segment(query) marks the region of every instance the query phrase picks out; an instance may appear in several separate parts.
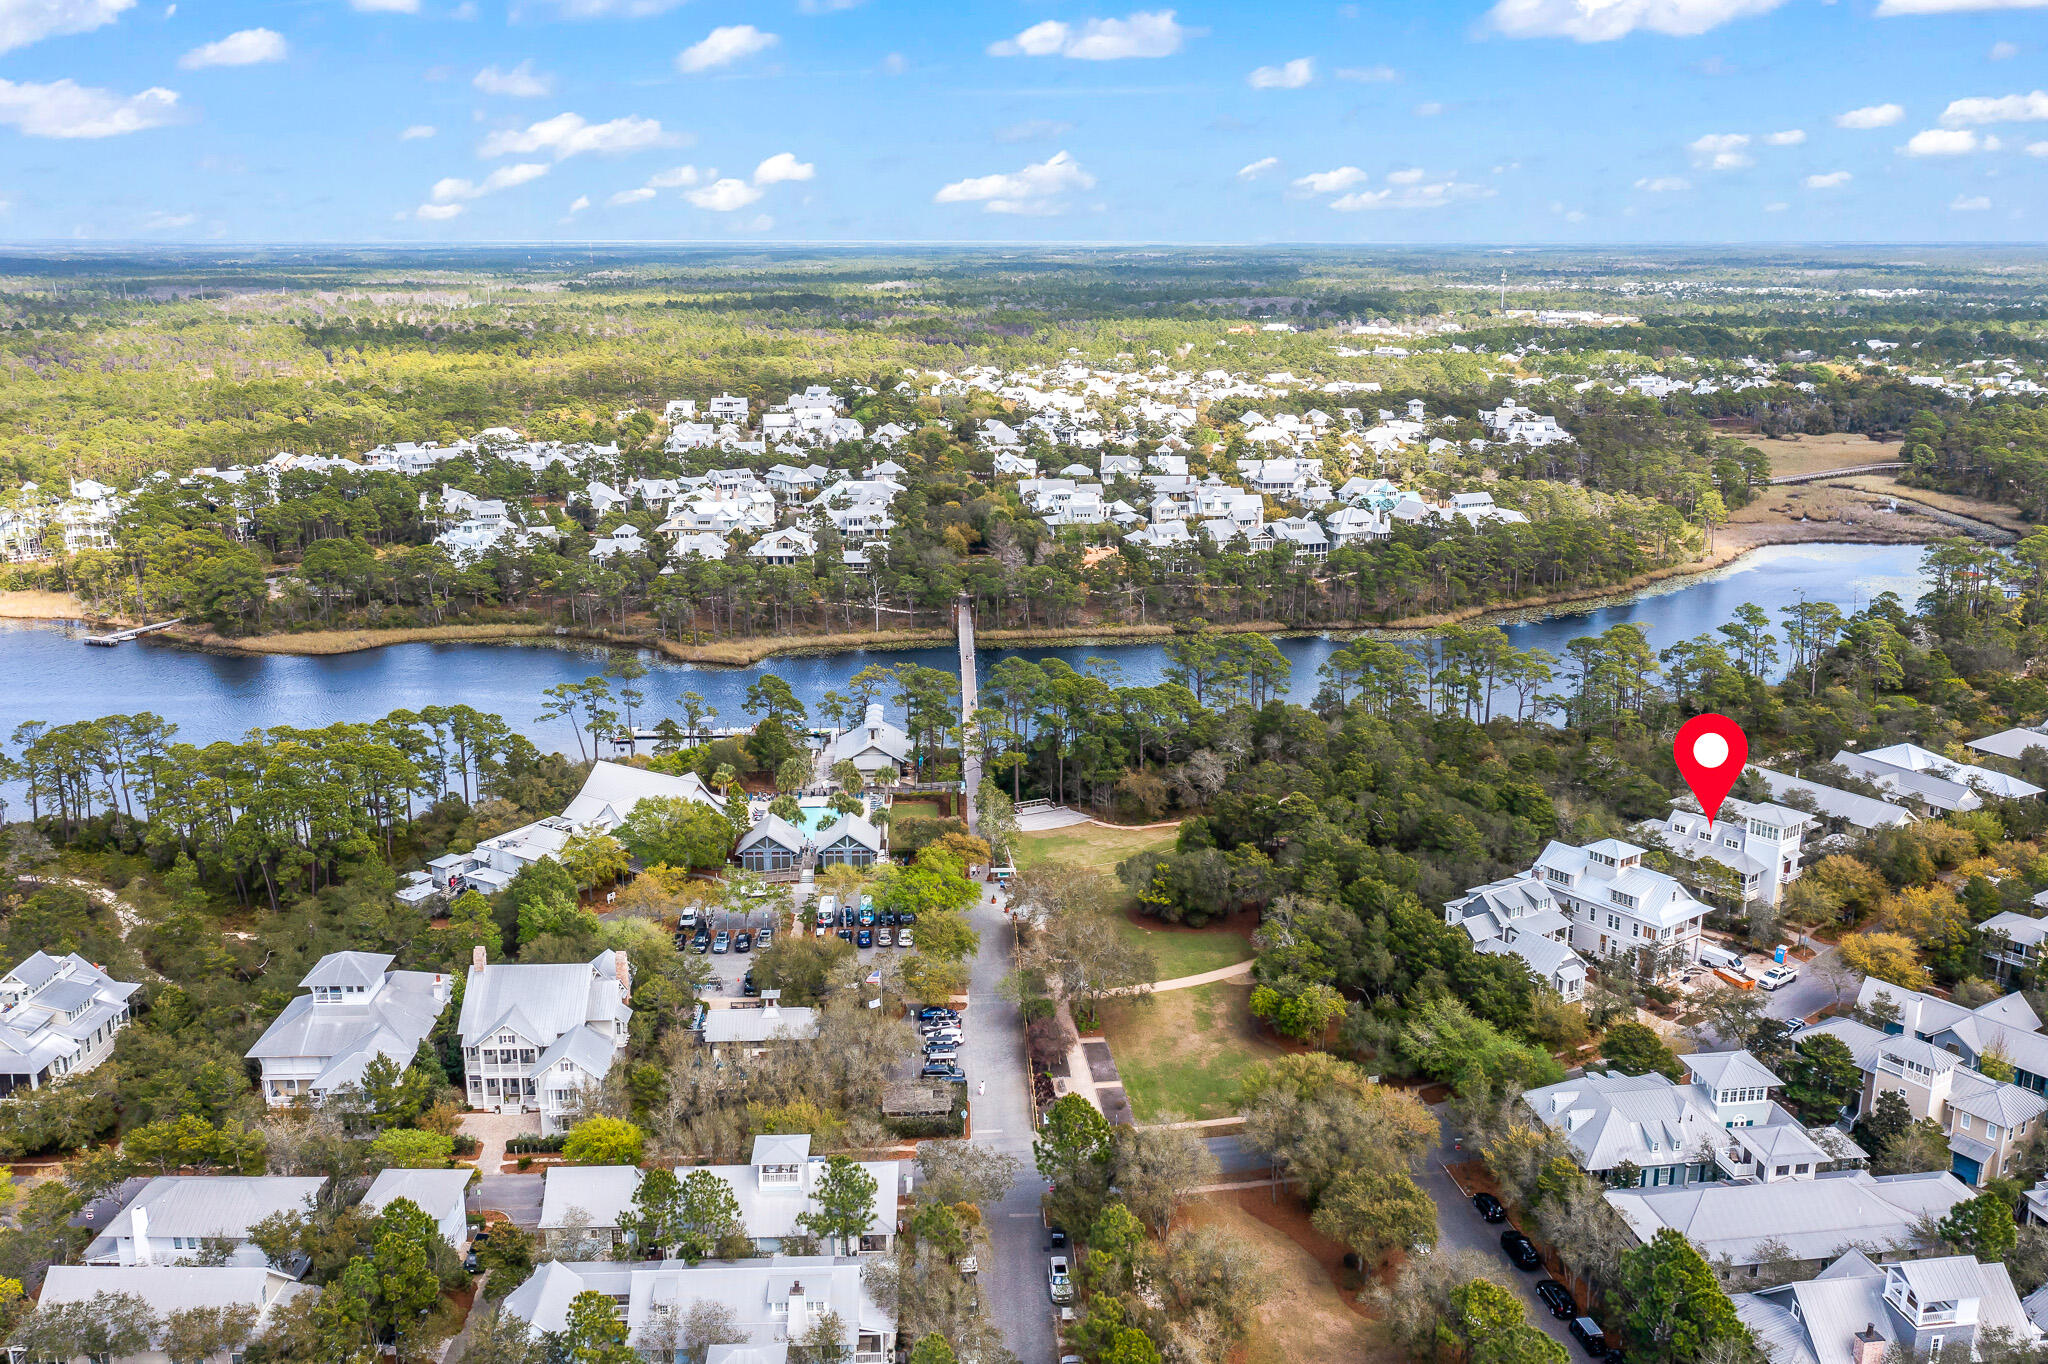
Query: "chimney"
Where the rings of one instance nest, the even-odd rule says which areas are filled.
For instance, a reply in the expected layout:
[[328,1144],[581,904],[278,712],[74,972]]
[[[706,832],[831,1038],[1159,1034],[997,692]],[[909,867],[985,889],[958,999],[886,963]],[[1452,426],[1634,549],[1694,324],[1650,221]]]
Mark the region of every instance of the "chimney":
[[134,1245],[134,1264],[147,1265],[153,1262],[148,1240],[148,1213],[146,1207],[136,1207],[131,1214],[131,1223]]
[[1865,1328],[1852,1337],[1853,1343],[1851,1364],[1882,1364],[1890,1343],[1875,1330],[1874,1323],[1867,1323]]
[[631,992],[629,960],[625,952],[615,950],[613,955],[616,979],[622,996],[629,996]]
[[[804,1290],[800,1281],[793,1283],[789,1296],[787,1338],[793,1340],[802,1334],[807,1326],[807,1308]],[[1856,1364],[1864,1364],[1860,1359]]]
[[485,946],[481,944],[473,945],[471,963],[471,971],[483,970],[487,963],[487,955]]

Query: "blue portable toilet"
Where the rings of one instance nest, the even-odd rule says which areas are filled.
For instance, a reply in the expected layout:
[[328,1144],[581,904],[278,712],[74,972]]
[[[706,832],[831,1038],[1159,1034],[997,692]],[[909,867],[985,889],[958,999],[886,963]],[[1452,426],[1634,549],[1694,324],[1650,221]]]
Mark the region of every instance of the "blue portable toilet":
[[1783,945],[1779,945],[1774,952],[1774,962],[1781,965],[1786,961],[1787,948]]

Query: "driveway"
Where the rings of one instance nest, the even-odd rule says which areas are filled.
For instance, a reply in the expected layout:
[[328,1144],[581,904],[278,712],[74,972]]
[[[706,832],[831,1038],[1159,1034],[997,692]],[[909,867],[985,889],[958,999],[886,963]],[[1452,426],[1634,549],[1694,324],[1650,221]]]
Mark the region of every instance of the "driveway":
[[1812,960],[1798,965],[1799,974],[1797,979],[1769,995],[1766,1011],[1768,1017],[1797,1023],[1814,1013],[1836,1002],[1835,990],[1823,982],[1815,968],[1836,957],[1836,948],[1815,943],[1819,949]]
[[545,1176],[538,1172],[522,1174],[496,1174],[483,1176],[468,1197],[467,1208],[471,1212],[497,1211],[506,1215],[513,1223],[530,1232],[536,1230],[540,1224]]
[[1047,1291],[1045,1237],[1040,1201],[1046,1187],[1032,1163],[1033,1118],[1022,1020],[1018,1007],[1003,998],[996,986],[1011,968],[1014,931],[1002,912],[999,890],[987,887],[970,916],[981,937],[970,975],[971,1003],[967,1014],[962,1062],[971,1088],[971,1139],[974,1144],[1015,1155],[1023,1165],[1020,1177],[1001,1203],[984,1210],[990,1235],[992,1265],[980,1274],[988,1314],[1021,1364],[1053,1364],[1057,1351],[1052,1305]]
[[1514,1285],[1533,1322],[1561,1343],[1574,1361],[1584,1359],[1584,1352],[1532,1291],[1535,1283],[1549,1275],[1543,1272],[1525,1272],[1516,1268],[1502,1252],[1499,1239],[1505,1225],[1487,1224],[1444,1169],[1445,1162],[1466,1159],[1470,1153],[1452,1150],[1450,1129],[1445,1125],[1445,1104],[1432,1105],[1443,1131],[1443,1139],[1416,1180],[1436,1204],[1439,1224],[1439,1250],[1472,1250],[1500,1269],[1502,1278]]

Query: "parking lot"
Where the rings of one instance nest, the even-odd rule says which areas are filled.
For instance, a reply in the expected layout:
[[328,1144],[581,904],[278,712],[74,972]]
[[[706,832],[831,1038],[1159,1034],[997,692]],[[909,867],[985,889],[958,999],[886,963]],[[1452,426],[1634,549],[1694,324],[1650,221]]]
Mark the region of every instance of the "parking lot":
[[[744,930],[757,940],[761,929],[772,927],[777,937],[795,931],[813,933],[811,928],[792,928],[794,913],[787,902],[779,902],[775,908],[762,908],[744,912],[719,910],[703,918],[714,939],[720,931],[729,932],[735,939]],[[753,962],[758,948],[743,952],[729,950],[725,953],[707,952],[704,956],[711,966],[718,993],[739,995],[743,978]],[[902,949],[879,946],[881,926],[878,922],[870,931],[877,945],[857,951],[861,960],[872,968],[884,964]],[[859,929],[853,930],[857,944]],[[695,950],[688,946],[685,938],[685,950]],[[891,939],[897,930],[891,927]]]

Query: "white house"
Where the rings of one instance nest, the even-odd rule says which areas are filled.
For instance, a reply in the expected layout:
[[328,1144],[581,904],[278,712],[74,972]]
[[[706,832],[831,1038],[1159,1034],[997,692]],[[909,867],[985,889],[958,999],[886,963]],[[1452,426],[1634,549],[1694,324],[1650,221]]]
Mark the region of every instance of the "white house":
[[1785,886],[1800,875],[1803,837],[1812,820],[1805,813],[1778,805],[1746,802],[1731,798],[1724,800],[1713,822],[1699,811],[1674,802],[1670,816],[1651,825],[1664,835],[1672,852],[1691,861],[1706,857],[1730,869],[1740,877],[1742,901],[1757,900],[1772,906],[1780,902]]
[[378,1173],[359,1205],[362,1211],[375,1215],[396,1199],[407,1199],[433,1220],[443,1239],[459,1252],[467,1249],[470,1240],[466,1208],[467,1191],[477,1172],[469,1168],[437,1169],[409,1169],[389,1168]]
[[539,1229],[546,1245],[552,1250],[566,1250],[565,1241],[584,1236],[592,1237],[607,1245],[617,1245],[644,1173],[636,1166],[555,1166],[550,1167],[545,1173]]
[[631,984],[626,953],[603,950],[587,964],[487,963],[479,946],[468,974],[458,1026],[465,1066],[469,1105],[503,1112],[540,1111],[544,1134],[558,1134],[577,1113],[583,1091],[600,1083],[628,1042]]
[[58,958],[37,950],[0,979],[0,1098],[20,1089],[35,1089],[56,1079],[93,1069],[111,1052],[115,1035],[130,1019],[128,1000],[140,986],[116,981],[75,953]]
[[1478,951],[1493,954],[1510,954],[1522,960],[1532,975],[1570,1002],[1582,997],[1587,973],[1584,962],[1570,946],[1571,922],[1559,909],[1544,879],[1532,873],[1469,889],[1464,896],[1445,905],[1446,923],[1464,928]]
[[711,1359],[731,1363],[757,1359],[767,1364],[786,1359],[791,1342],[801,1340],[820,1321],[836,1317],[842,1328],[841,1357],[849,1364],[888,1364],[896,1352],[895,1316],[874,1299],[866,1286],[859,1257],[775,1257],[764,1260],[690,1264],[677,1260],[644,1263],[547,1261],[505,1299],[504,1310],[541,1333],[559,1332],[566,1324],[569,1305],[578,1294],[593,1290],[617,1302],[629,1343],[662,1349],[693,1303],[712,1300],[732,1307],[747,1341],[737,1355],[727,1347],[713,1347]]
[[1958,763],[1914,744],[1902,743],[1864,753],[1839,750],[1832,760],[1844,769],[1887,790],[1896,800],[1931,811],[1966,811],[1981,807],[1984,798],[2022,798],[2042,795],[2042,788],[1982,766]]
[[809,532],[801,529],[791,528],[772,532],[762,537],[745,552],[751,558],[774,565],[789,565],[800,559],[813,557],[816,552],[816,538]]
[[[744,1232],[762,1255],[780,1253],[783,1239],[805,1233],[797,1219],[811,1208],[813,1196],[827,1160],[810,1154],[810,1135],[757,1135],[747,1165],[705,1167],[731,1187],[741,1210]],[[895,1243],[899,1192],[904,1188],[905,1162],[896,1161],[855,1162],[875,1181],[875,1193],[869,1212],[870,1226],[852,1246],[823,1248],[866,1255],[887,1252]],[[680,1179],[691,1171],[680,1166],[674,1171]]]
[[1707,908],[1672,877],[1641,865],[1643,849],[1619,840],[1606,839],[1579,848],[1552,840],[1535,862],[1532,874],[1540,876],[1571,923],[1571,944],[1580,954],[1607,959],[1634,954],[1664,977],[1697,959],[1701,924]]
[[278,1212],[305,1212],[326,1184],[326,1177],[251,1176],[160,1176],[149,1180],[115,1215],[86,1248],[82,1257],[87,1264],[114,1265],[172,1264],[196,1258],[210,1242],[227,1244],[227,1264],[248,1267],[265,1266],[264,1253],[249,1240],[253,1226]]
[[862,722],[835,736],[828,745],[825,754],[825,766],[829,769],[841,761],[850,761],[868,778],[885,769],[900,769],[908,763],[913,746],[907,732],[885,719],[885,707],[880,702],[871,702],[866,708]]
[[[262,1333],[275,1309],[302,1293],[317,1291],[278,1271],[263,1266],[197,1266],[150,1264],[137,1266],[53,1265],[47,1270],[36,1305],[43,1308],[91,1304],[99,1294],[120,1294],[140,1299],[160,1322],[170,1314],[193,1309],[249,1309],[254,1315],[249,1338]],[[101,1364],[190,1364],[165,1352],[160,1328],[146,1349],[130,1354],[97,1357]],[[241,1357],[238,1349],[226,1355],[231,1359]]]
[[295,997],[245,1055],[261,1063],[261,1087],[267,1104],[282,1107],[302,1097],[318,1102],[341,1086],[359,1084],[369,1063],[380,1055],[402,1069],[411,1063],[450,999],[452,978],[438,973],[390,970],[391,955],[341,951],[324,956],[299,983],[308,993]]
[[1812,1279],[1730,1296],[1737,1316],[1766,1356],[1776,1364],[1878,1364],[1886,1358],[1975,1358],[1980,1335],[2001,1331],[2014,1345],[2038,1347],[2043,1333],[2027,1316],[2005,1265],[1961,1255],[1878,1264],[1860,1250],[1850,1250]]

